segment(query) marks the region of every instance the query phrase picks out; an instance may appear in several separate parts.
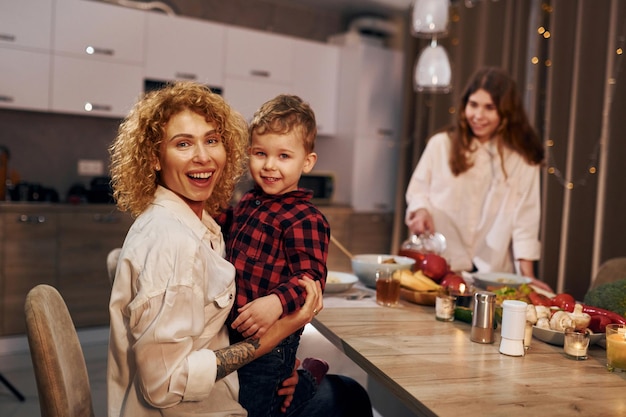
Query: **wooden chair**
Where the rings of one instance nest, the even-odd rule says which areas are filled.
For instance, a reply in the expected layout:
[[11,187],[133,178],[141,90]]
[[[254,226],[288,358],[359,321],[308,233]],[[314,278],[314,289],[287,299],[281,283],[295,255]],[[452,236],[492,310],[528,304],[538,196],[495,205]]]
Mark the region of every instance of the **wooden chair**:
[[594,278],[590,284],[589,290],[593,289],[603,284],[620,280],[626,278],[626,257],[615,257],[617,258],[612,258],[604,262],[599,268]]
[[93,417],[94,413],[89,380],[84,356],[74,324],[62,296],[55,288],[41,283],[29,291],[26,298],[25,307],[27,334],[39,397],[41,417]]

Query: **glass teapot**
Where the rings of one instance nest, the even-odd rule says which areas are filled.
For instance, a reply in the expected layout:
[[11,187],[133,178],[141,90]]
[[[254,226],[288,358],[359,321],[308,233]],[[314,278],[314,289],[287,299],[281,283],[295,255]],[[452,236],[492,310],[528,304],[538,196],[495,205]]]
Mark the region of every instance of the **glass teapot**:
[[416,260],[416,263],[413,269],[417,269],[427,253],[433,253],[440,255],[446,250],[446,239],[442,234],[434,232],[436,233],[426,233],[418,235],[412,235],[402,243],[398,252],[398,255],[412,258]]

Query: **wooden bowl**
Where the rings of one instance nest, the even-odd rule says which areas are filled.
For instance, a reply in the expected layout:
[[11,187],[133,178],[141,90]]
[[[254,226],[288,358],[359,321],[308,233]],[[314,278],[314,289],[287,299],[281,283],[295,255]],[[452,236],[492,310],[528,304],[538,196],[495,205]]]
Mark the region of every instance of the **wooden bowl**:
[[401,288],[400,293],[402,298],[410,302],[417,304],[431,306],[435,306],[435,301],[437,294],[437,290],[431,291],[417,291],[404,288]]

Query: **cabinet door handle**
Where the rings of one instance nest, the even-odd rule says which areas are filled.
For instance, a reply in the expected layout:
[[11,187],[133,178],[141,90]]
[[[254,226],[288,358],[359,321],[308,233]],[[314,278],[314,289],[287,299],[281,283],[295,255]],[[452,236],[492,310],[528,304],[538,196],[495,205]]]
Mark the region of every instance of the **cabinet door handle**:
[[112,110],[112,106],[110,105],[87,102],[84,106],[85,111],[89,112],[94,111],[100,111],[111,112]]
[[45,223],[47,218],[43,215],[32,215],[22,214],[17,217],[17,222],[21,223],[32,224],[38,224]]
[[0,40],[3,41],[11,42],[15,42],[16,38],[15,35],[7,33],[0,33]]
[[192,73],[178,72],[175,73],[175,78],[189,80],[197,80],[197,75]]
[[14,102],[14,97],[6,95],[0,95],[0,102],[3,102],[10,103]]
[[252,76],[256,76],[261,77],[268,78],[272,75],[271,74],[269,71],[263,70],[251,70],[250,73]]
[[383,136],[392,136],[394,132],[392,129],[380,128],[379,127],[378,132],[379,134]]
[[100,55],[113,56],[114,54],[114,49],[106,48],[101,48],[92,46],[88,46],[85,48],[85,52],[90,55]]

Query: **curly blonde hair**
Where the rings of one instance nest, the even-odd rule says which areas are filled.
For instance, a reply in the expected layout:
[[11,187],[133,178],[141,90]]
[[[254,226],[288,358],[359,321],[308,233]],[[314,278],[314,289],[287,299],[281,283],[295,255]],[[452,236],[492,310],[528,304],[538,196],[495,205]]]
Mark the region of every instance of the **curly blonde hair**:
[[214,93],[206,86],[193,82],[177,82],[167,85],[161,89],[144,94],[121,123],[116,137],[109,148],[111,159],[111,183],[118,208],[122,211],[128,211],[134,216],[139,216],[153,201],[159,180],[155,167],[160,155],[160,146],[163,139],[166,125],[173,116],[185,110],[189,110],[203,116],[207,122],[215,123],[223,141],[227,156],[224,170],[210,197],[206,202],[205,207],[210,216],[216,216],[229,202],[236,184],[246,168],[248,135],[247,125],[242,116],[231,108],[220,95]]

